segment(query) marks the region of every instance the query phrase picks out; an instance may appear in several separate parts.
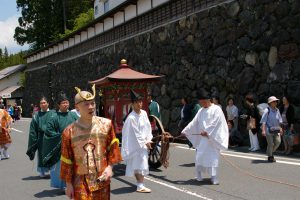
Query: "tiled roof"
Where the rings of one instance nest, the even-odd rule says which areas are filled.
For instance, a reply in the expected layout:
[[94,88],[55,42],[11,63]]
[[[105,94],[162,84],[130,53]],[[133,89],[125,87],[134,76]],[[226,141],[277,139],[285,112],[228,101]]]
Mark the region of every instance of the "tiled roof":
[[9,67],[6,68],[0,71],[0,80],[12,74],[23,70],[23,68],[24,70],[26,66],[23,64],[19,65],[17,65]]

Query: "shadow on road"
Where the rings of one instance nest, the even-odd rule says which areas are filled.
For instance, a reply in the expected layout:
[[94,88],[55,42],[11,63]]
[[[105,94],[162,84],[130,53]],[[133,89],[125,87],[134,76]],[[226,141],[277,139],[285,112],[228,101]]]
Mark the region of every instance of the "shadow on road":
[[188,164],[182,164],[178,166],[185,167],[195,167],[195,163],[186,163]]
[[252,160],[252,163],[255,164],[270,163],[266,160]]
[[34,180],[49,179],[50,179],[50,176],[41,177],[39,176],[31,176],[23,178],[22,179],[22,180],[27,181]]
[[34,194],[35,197],[38,198],[55,197],[65,195],[65,191],[61,189],[55,189],[51,190],[45,190],[41,192]]
[[128,185],[129,187],[118,188],[110,191],[113,194],[117,194],[115,195],[130,193],[135,192],[136,188],[136,185],[129,182],[121,178],[121,176],[124,176],[126,168],[127,167],[123,164],[118,164],[120,165],[115,166],[113,170],[114,171],[114,175],[113,178]]

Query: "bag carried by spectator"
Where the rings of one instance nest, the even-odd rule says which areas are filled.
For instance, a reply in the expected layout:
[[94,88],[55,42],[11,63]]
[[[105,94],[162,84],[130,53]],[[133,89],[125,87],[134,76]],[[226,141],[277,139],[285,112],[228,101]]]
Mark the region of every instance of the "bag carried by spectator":
[[248,130],[252,129],[256,129],[256,119],[250,116],[250,118],[247,122],[247,128]]
[[274,134],[275,135],[280,133],[280,127],[271,127],[270,126],[269,131],[270,134]]

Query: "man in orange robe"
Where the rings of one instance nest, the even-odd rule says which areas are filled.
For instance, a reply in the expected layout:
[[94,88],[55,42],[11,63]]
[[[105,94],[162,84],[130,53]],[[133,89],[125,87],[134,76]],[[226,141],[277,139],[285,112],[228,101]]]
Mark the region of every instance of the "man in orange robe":
[[67,185],[66,190],[66,194],[70,199],[81,200],[91,200],[95,199],[100,200],[110,200],[110,179],[113,175],[112,171],[113,165],[121,161],[121,157],[117,139],[116,138],[111,120],[105,118],[94,116],[96,106],[94,101],[95,95],[95,86],[93,86],[93,96],[90,92],[84,91],[80,91],[80,89],[76,88],[78,92],[75,98],[75,103],[79,110],[81,117],[76,121],[67,127],[64,131],[62,137],[61,166],[61,170],[60,175],[62,180],[65,180]]

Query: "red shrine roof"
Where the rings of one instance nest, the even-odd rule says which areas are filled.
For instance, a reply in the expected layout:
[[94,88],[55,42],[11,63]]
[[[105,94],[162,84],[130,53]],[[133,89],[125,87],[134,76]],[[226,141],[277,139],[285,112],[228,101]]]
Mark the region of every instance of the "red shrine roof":
[[94,84],[98,86],[106,84],[112,82],[138,82],[140,81],[145,82],[149,81],[151,82],[159,79],[164,76],[159,76],[146,74],[136,71],[132,69],[127,65],[127,62],[124,58],[122,61],[121,59],[121,64],[119,68],[115,71],[107,76],[104,77],[100,79],[92,81],[89,81],[90,84]]

